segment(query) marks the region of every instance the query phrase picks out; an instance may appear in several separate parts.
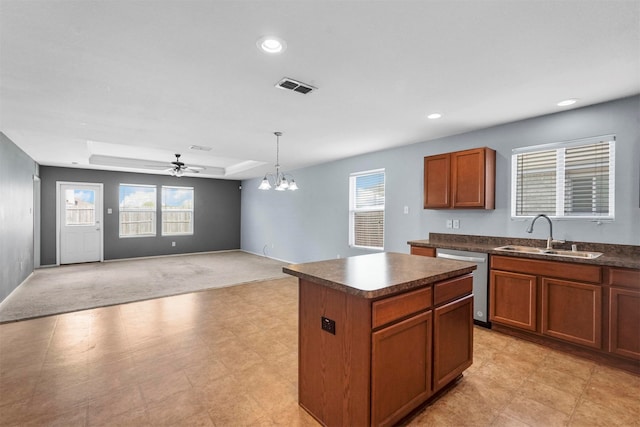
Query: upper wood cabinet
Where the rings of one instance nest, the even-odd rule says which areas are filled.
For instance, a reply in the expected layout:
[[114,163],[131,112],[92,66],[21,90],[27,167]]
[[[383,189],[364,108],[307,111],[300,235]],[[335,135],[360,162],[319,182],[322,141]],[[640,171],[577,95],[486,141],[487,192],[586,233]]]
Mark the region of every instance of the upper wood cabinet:
[[443,154],[441,155],[429,156],[424,158],[424,208],[436,209],[439,208],[450,208],[451,178],[450,168],[451,158],[451,154]]
[[495,150],[485,147],[480,148],[424,157],[424,209],[442,209],[446,208],[463,209],[495,209]]

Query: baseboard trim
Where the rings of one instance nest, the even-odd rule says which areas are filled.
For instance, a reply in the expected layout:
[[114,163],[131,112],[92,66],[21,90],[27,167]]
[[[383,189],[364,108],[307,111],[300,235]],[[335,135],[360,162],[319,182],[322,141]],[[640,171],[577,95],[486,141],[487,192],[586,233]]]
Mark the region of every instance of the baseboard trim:
[[210,251],[198,252],[185,253],[171,254],[167,254],[151,256],[137,257],[126,258],[110,259],[104,260],[105,263],[111,262],[130,261],[135,260],[150,259],[170,257],[185,256],[189,256],[196,255],[217,253],[234,252],[241,252],[241,249],[233,249],[229,250]]
[[282,259],[269,256],[268,256],[264,254],[254,252],[242,249],[240,249],[240,251],[254,255],[267,258],[281,262],[283,262],[289,264],[294,264],[294,262],[287,260]]
[[0,302],[0,310],[1,310],[4,303],[11,298],[11,297],[20,286],[21,286],[34,275],[34,271],[32,271],[28,276],[1,301]]

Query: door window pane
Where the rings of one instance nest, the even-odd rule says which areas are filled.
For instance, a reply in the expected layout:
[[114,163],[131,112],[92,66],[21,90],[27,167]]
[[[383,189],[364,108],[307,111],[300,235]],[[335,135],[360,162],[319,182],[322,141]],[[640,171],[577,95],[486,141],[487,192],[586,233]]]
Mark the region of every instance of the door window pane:
[[67,189],[65,192],[65,225],[70,226],[90,226],[95,225],[95,193],[93,190],[71,189]]

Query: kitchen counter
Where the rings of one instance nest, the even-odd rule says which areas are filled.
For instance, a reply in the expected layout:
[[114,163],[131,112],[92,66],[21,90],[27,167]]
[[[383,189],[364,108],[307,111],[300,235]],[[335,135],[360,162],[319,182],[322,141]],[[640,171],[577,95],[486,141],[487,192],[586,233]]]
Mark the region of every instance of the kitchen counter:
[[300,405],[323,425],[338,426],[392,426],[445,388],[452,386],[473,361],[473,319],[472,272],[477,266],[471,263],[396,253],[378,253],[347,258],[285,266],[283,271],[299,278],[298,349],[298,400]]
[[339,259],[284,266],[282,272],[343,292],[368,299],[373,299],[411,290],[433,283],[469,273],[477,267],[474,263],[470,263],[440,259],[428,259],[424,257],[385,252]]
[[562,244],[554,244],[555,249],[570,249],[572,244],[576,244],[579,250],[604,253],[600,257],[592,259],[552,256],[541,254],[508,252],[494,249],[498,247],[508,245],[518,245],[542,248],[546,247],[546,240],[518,238],[451,234],[430,233],[429,239],[407,241],[409,245],[417,247],[437,248],[488,253],[488,254],[564,262],[636,269],[640,269],[640,246],[628,245],[605,244],[588,242],[566,242]]

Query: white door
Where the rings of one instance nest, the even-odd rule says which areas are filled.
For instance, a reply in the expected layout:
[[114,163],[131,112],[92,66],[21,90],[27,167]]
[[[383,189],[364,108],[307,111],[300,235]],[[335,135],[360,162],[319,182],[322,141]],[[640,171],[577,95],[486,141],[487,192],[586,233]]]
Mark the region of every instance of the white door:
[[102,261],[102,184],[72,183],[58,183],[58,203],[59,251],[59,264],[65,264]]

